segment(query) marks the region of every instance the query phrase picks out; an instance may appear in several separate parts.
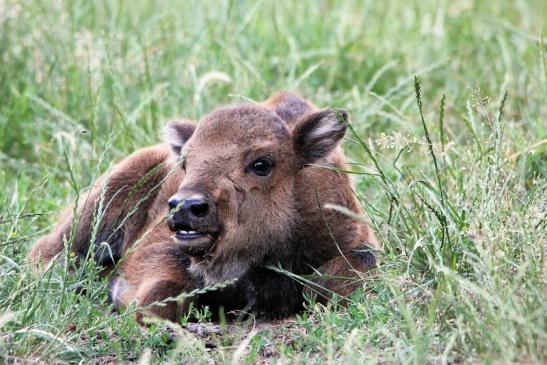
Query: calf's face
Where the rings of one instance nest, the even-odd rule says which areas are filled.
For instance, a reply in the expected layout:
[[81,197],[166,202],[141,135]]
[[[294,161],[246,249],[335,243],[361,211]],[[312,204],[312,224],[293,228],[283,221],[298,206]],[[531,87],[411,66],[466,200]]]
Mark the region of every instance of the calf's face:
[[291,254],[292,234],[297,227],[299,215],[295,208],[294,183],[296,173],[308,164],[315,162],[329,154],[345,133],[346,112],[327,110],[308,115],[290,129],[285,121],[272,111],[257,105],[240,105],[217,109],[202,119],[196,127],[190,124],[177,122],[169,124],[164,131],[165,138],[180,158],[180,167],[186,171],[177,193],[170,198],[168,203],[171,210],[168,225],[174,233],[174,241],[184,252],[192,257],[192,270],[202,275],[209,284],[241,276],[252,266],[259,265],[266,259],[278,259]]

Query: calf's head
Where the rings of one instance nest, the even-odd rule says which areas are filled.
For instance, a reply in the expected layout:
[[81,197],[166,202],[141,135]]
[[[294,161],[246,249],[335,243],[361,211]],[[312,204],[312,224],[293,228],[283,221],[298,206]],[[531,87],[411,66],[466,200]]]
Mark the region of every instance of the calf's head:
[[213,283],[240,276],[254,265],[259,265],[267,259],[275,260],[291,254],[292,235],[297,226],[299,218],[295,207],[294,184],[295,176],[300,169],[325,157],[334,149],[345,132],[347,115],[344,111],[327,110],[307,113],[302,119],[290,126],[275,112],[262,106],[244,104],[217,109],[202,119],[197,126],[180,122],[171,123],[164,130],[165,139],[179,158],[180,167],[186,172],[178,190],[169,200],[170,216],[167,224],[174,233],[174,241],[186,253],[192,257],[191,269],[203,276],[207,283]]

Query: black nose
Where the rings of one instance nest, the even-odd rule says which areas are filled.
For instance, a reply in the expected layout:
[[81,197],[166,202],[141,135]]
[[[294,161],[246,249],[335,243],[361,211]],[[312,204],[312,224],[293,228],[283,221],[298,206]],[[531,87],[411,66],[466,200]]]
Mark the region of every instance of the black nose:
[[203,197],[190,199],[186,199],[180,200],[174,197],[172,197],[168,202],[169,206],[171,210],[176,209],[176,212],[181,212],[200,218],[206,216],[209,211],[209,204],[207,200]]
[[171,210],[176,208],[179,204],[180,202],[181,201],[176,198],[172,197],[168,200],[169,209],[170,208]]
[[169,221],[169,225],[172,230],[194,230],[199,227],[208,226],[212,223],[215,218],[214,209],[214,205],[210,200],[206,194],[198,193],[195,191],[185,191],[183,190],[174,195],[168,200],[168,204],[171,211],[171,217]]
[[188,202],[189,209],[191,213],[195,216],[199,218],[204,217],[206,216],[209,210],[209,205],[207,201],[203,200],[192,200]]

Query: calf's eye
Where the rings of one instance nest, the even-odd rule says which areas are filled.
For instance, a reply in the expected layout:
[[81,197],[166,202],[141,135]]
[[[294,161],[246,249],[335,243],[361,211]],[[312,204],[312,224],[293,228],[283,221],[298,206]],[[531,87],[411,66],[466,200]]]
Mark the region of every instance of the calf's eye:
[[270,174],[273,166],[273,162],[270,159],[266,158],[260,158],[256,160],[248,167],[257,175],[260,176],[266,176]]

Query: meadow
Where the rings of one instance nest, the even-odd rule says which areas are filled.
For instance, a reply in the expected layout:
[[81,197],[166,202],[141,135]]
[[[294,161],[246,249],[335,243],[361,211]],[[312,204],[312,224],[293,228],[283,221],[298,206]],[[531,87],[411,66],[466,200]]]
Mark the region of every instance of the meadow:
[[[213,363],[350,364],[545,363],[547,332],[546,270],[547,122],[546,2],[540,0],[302,1],[78,1],[0,0],[0,363],[141,363],[208,364]],[[383,248],[374,278],[363,280],[363,289],[353,295],[347,307],[308,302],[306,311],[288,320],[269,323],[252,319],[239,323],[209,323],[207,310],[196,311],[197,322],[165,323],[156,321],[144,329],[137,324],[131,311],[116,314],[106,303],[107,289],[92,261],[72,270],[73,259],[67,252],[65,262],[37,275],[30,270],[25,259],[29,247],[51,228],[61,210],[71,205],[77,195],[128,153],[159,142],[159,129],[176,116],[197,120],[217,105],[263,100],[278,90],[295,90],[320,106],[344,108],[351,114],[351,124],[343,144],[360,200]]]

